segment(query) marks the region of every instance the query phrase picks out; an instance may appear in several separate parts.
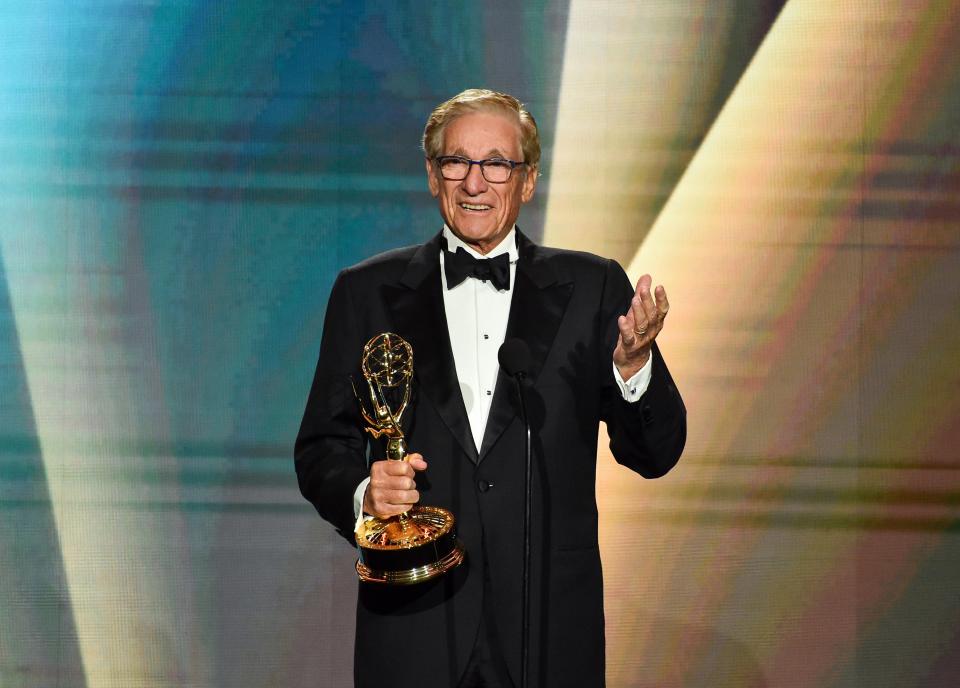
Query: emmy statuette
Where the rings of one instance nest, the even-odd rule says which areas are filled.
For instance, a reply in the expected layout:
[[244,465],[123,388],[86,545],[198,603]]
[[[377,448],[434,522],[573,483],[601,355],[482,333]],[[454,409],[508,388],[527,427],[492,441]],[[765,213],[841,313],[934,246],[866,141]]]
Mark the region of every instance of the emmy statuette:
[[[462,545],[456,540],[454,515],[444,508],[416,505],[405,513],[385,519],[374,518],[365,520],[354,534],[360,552],[356,567],[361,580],[372,583],[411,584],[430,580],[461,564],[465,555]],[[354,392],[367,425],[364,429],[374,438],[386,437],[386,459],[398,461],[406,460],[407,448],[400,421],[410,401],[413,370],[413,352],[409,343],[396,334],[382,333],[369,340],[364,346],[361,369],[368,388],[371,413],[355,387]]]

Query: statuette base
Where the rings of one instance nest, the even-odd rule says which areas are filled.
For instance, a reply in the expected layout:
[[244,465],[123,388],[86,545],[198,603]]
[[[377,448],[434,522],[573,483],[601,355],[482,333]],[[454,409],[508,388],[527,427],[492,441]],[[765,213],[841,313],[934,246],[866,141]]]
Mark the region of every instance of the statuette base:
[[405,514],[387,519],[372,519],[364,523],[356,534],[360,555],[356,568],[361,580],[370,583],[405,585],[423,582],[443,574],[459,565],[464,559],[464,549],[456,539],[453,513],[439,507],[415,506]]

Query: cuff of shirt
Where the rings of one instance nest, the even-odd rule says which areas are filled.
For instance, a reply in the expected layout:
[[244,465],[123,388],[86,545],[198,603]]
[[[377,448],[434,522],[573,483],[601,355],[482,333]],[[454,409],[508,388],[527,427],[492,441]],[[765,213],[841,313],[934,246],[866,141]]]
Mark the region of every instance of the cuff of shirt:
[[354,496],[355,532],[356,532],[361,526],[365,519],[362,509],[363,501],[366,489],[370,482],[370,478],[368,476],[359,484],[355,491]]
[[649,386],[652,374],[652,360],[653,358],[652,353],[643,367],[627,381],[623,380],[616,365],[613,363],[613,369],[615,380],[624,400],[628,402],[635,402],[644,394]]

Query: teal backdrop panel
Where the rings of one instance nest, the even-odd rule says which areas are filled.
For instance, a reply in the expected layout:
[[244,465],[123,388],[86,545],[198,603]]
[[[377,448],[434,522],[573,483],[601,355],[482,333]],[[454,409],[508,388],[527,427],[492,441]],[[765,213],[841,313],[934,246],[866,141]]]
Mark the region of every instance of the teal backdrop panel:
[[[464,88],[480,86],[512,91],[540,117],[547,146],[557,102],[567,3],[74,1],[0,4],[0,605],[0,686],[11,687],[348,685],[352,675],[353,553],[299,496],[292,465],[292,448],[315,363],[329,288],[339,270],[379,250],[420,242],[441,229],[439,215],[426,190],[420,136],[431,107]],[[542,203],[531,207],[526,231],[542,236]]]

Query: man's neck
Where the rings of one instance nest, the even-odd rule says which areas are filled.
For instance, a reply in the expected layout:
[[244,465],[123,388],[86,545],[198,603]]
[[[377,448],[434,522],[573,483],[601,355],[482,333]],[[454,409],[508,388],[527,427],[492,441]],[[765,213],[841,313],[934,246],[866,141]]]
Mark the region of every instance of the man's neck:
[[515,225],[503,238],[500,242],[491,248],[485,253],[480,252],[477,248],[465,242],[454,234],[452,230],[445,224],[443,230],[443,235],[446,240],[448,251],[455,252],[457,248],[463,248],[471,255],[476,258],[492,258],[503,253],[510,253],[511,263],[518,257],[516,234],[517,230]]

